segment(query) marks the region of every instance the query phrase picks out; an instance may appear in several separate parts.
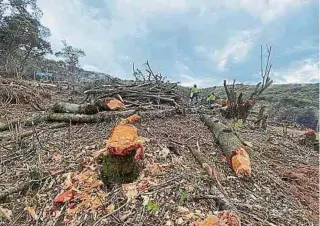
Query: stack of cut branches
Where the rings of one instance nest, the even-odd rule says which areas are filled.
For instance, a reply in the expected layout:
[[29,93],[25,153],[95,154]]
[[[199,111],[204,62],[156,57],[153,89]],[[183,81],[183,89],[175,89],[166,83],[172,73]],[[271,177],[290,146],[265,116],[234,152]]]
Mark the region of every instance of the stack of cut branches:
[[146,64],[146,71],[148,74],[144,75],[139,69],[135,69],[133,64],[133,74],[135,78],[135,81],[129,82],[118,82],[117,84],[103,85],[101,87],[84,91],[84,94],[87,95],[85,102],[93,98],[95,101],[98,100],[110,97],[115,97],[122,100],[126,105],[126,107],[134,107],[155,108],[160,105],[177,106],[181,98],[177,93],[175,89],[179,83],[173,83],[165,82],[166,78],[160,74],[155,74],[152,70],[148,62]]

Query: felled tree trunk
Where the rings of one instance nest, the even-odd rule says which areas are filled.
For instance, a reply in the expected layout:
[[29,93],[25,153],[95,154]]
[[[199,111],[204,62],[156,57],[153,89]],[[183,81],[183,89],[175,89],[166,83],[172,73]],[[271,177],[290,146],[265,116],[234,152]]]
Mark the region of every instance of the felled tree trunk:
[[[84,123],[111,122],[109,121],[115,120],[118,118],[123,118],[128,117],[133,114],[137,112],[136,110],[126,110],[128,111],[116,112],[101,112],[94,115],[76,114],[61,113],[57,113],[49,114],[47,118],[49,120],[47,121],[63,122]],[[139,113],[142,119],[146,117],[149,118],[154,118],[171,116],[177,114],[177,113],[176,109],[169,109],[167,110],[156,110],[152,111],[140,112]]]
[[247,152],[241,141],[233,131],[233,130],[222,123],[216,118],[205,115],[201,115],[201,119],[209,128],[218,142],[228,161],[231,167],[235,172],[239,176],[247,176],[251,175],[251,165],[249,157]]
[[89,115],[98,113],[98,108],[92,104],[82,104],[84,105],[75,104],[64,102],[57,102],[52,108],[52,110],[56,113],[72,113],[81,114],[85,114]]
[[90,123],[105,122],[109,122],[119,117],[127,117],[135,113],[135,110],[127,110],[129,111],[117,112],[101,112],[93,115],[79,114],[59,113],[55,113],[49,114],[47,118],[49,122],[50,121],[59,122],[64,122],[81,123]]

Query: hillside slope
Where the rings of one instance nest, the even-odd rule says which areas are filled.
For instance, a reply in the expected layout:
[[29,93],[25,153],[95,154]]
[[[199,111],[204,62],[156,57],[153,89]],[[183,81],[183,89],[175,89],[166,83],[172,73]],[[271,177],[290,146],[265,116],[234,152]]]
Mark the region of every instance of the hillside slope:
[[[258,103],[257,102],[256,108],[262,106],[266,106],[269,113],[269,119],[278,122],[285,122],[301,124],[311,128],[316,129],[318,121],[319,109],[318,111],[319,103],[319,83],[315,84],[279,84],[273,85],[266,90],[261,96]],[[239,84],[235,86],[238,93],[242,92],[246,95],[250,94],[254,90],[255,86],[249,85],[241,85]],[[215,92],[218,97],[224,97],[225,95],[224,87],[222,86],[216,88]],[[207,88],[203,93],[204,97],[205,96],[214,89],[212,88]]]

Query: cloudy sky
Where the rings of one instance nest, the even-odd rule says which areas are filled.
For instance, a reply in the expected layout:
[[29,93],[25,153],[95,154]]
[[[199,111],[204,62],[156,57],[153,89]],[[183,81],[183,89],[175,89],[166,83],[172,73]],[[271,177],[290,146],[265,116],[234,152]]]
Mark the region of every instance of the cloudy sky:
[[160,71],[172,80],[179,81],[188,86],[196,83],[202,87],[221,84],[224,79],[250,83],[256,83],[260,78],[260,45],[272,45],[273,50],[272,57],[273,65],[272,78],[278,83],[306,83],[319,81],[319,5],[318,0],[228,0],[222,1],[202,0],[38,0],[38,4],[44,14],[42,20],[43,24],[51,30],[52,35],[50,39],[53,49],[57,50],[62,47],[61,39],[65,39],[68,43],[85,51],[87,55],[81,59],[81,66],[88,70],[94,70],[108,73],[121,78],[132,78],[132,63],[142,66],[144,62],[149,61],[154,71]]

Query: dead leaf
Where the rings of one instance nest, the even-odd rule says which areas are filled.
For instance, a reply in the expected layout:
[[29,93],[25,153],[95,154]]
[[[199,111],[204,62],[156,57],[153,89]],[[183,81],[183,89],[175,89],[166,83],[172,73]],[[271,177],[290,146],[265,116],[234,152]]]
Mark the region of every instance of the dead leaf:
[[170,151],[167,147],[165,147],[160,151],[162,152],[160,152],[162,157],[165,158],[169,155]]
[[62,157],[62,155],[56,152],[54,154],[53,152],[52,159],[55,161],[59,161]]
[[185,223],[183,219],[184,218],[179,217],[181,218],[179,218],[176,220],[176,224],[181,225]]
[[148,189],[149,183],[147,180],[143,180],[139,182],[137,186],[138,191],[142,191],[146,189],[147,187]]
[[130,217],[131,213],[131,211],[127,211],[123,213],[124,214],[119,217],[121,221],[125,221],[126,220]]
[[174,226],[174,222],[170,220],[168,220],[165,225],[168,226]]
[[155,163],[154,162],[151,166],[151,169],[150,170],[152,175],[154,175],[160,173],[162,170],[159,164]]
[[35,209],[32,207],[25,207],[24,210],[28,211],[28,212],[34,220],[37,220],[38,218],[37,214],[35,213]]
[[198,220],[190,224],[190,226],[211,226],[220,225],[217,217],[215,216],[208,216],[207,218],[202,221],[201,219]]
[[141,196],[143,199],[143,206],[146,206],[148,203],[150,199],[148,196]]
[[71,200],[74,196],[74,191],[70,190],[65,192],[64,192],[56,196],[56,198],[54,200],[55,203],[64,203]]
[[72,185],[72,179],[73,173],[71,172],[64,174],[63,177],[67,177],[66,178],[62,186],[65,190],[71,187]]
[[185,213],[189,212],[189,209],[185,207],[181,206],[178,206],[178,212],[181,213]]
[[12,211],[8,209],[0,207],[0,216],[1,218],[5,218],[10,221],[11,221]]
[[122,184],[122,189],[124,194],[129,200],[133,199],[138,195],[138,191],[136,185],[136,183],[131,183],[127,184]]
[[106,207],[107,213],[110,213],[114,211],[115,207],[115,205],[113,204],[109,204],[111,205],[108,205],[107,209]]
[[101,156],[107,155],[107,153],[108,153],[106,148],[102,148],[104,149],[101,149],[92,153],[93,158],[96,159],[97,159]]

